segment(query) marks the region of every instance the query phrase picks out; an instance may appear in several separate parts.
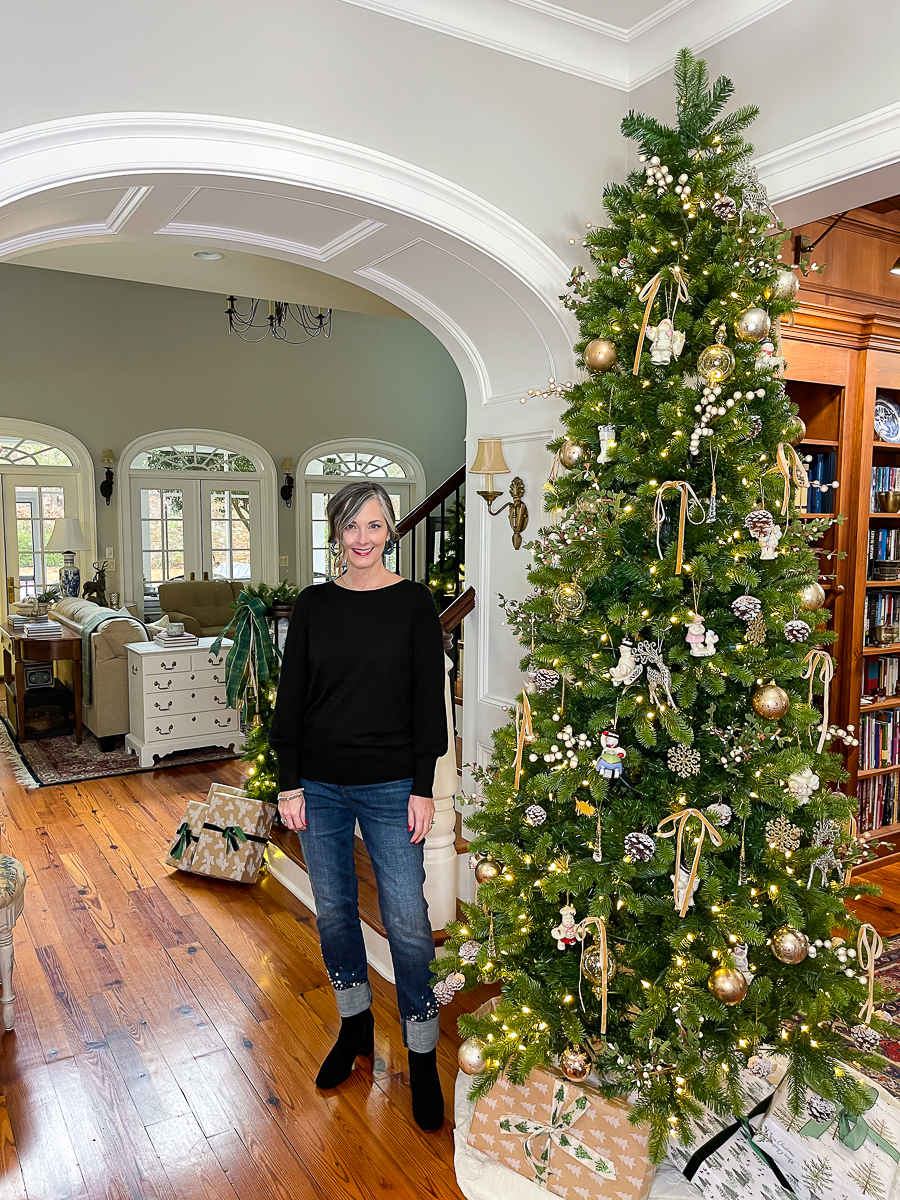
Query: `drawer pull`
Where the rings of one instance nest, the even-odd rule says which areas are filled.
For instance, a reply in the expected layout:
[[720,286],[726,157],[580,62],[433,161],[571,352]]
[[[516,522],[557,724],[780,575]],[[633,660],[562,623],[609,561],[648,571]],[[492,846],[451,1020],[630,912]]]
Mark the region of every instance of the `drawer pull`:
[[166,666],[165,662],[161,662],[161,668],[165,670],[174,670],[177,665],[177,661],[173,661],[173,662],[170,666]]
[[157,680],[154,681],[154,687],[160,690],[168,690],[172,686],[172,681],[173,680],[169,679],[164,686]]
[[169,711],[172,707],[173,703],[174,702],[170,700],[166,706],[162,706],[158,701],[153,704],[155,708],[161,711]]
[[213,701],[217,704],[227,707],[228,703],[227,699],[222,699],[217,696],[213,697]]
[[214,720],[215,725],[221,728],[229,727],[231,723],[231,718],[229,717],[223,722],[216,718]]
[[173,725],[170,724],[167,730],[163,730],[157,725],[155,728],[157,733],[162,736],[166,736],[172,733],[173,729]]
[[213,674],[212,678],[214,682],[218,683],[222,683],[225,681],[217,674]]
[[134,676],[138,674],[138,668],[134,665],[133,664],[131,668],[131,672]]
[[196,722],[197,719],[196,716],[192,716],[191,718],[192,722]]

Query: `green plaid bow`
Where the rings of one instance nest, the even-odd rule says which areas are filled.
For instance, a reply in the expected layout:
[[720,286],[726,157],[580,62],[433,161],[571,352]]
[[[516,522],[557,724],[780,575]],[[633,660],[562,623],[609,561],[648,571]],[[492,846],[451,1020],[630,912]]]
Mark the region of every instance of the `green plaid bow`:
[[263,601],[242,591],[236,603],[235,615],[210,648],[211,655],[221,652],[223,638],[234,626],[233,644],[227,655],[225,667],[226,696],[229,707],[237,709],[243,706],[248,688],[251,684],[264,684],[277,673],[279,652],[273,644],[265,617],[266,607]]
[[[555,1143],[575,1160],[608,1179],[617,1179],[617,1173],[612,1164],[586,1148],[582,1142],[568,1134],[568,1130],[590,1108],[590,1102],[584,1092],[580,1091],[572,1104],[567,1106],[572,1089],[561,1082],[554,1092],[550,1123],[541,1122],[513,1114],[500,1119],[498,1123],[503,1132],[517,1132],[525,1135],[524,1147],[526,1156],[535,1173],[535,1182],[546,1189],[551,1171],[549,1164],[551,1143]],[[540,1155],[535,1154],[533,1144],[537,1138],[547,1138]]]

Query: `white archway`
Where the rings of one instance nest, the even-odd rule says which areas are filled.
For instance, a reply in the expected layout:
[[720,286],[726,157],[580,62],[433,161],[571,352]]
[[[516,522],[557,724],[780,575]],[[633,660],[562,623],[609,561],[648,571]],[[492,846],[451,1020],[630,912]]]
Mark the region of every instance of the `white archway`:
[[119,457],[118,486],[119,543],[121,547],[121,575],[127,603],[135,603],[143,593],[142,579],[137,579],[131,480],[135,471],[131,465],[140,452],[175,443],[214,445],[236,450],[250,459],[256,468],[254,475],[242,477],[258,479],[260,486],[260,580],[278,579],[277,518],[277,472],[270,454],[261,446],[251,440],[235,434],[209,429],[180,428],[160,430],[141,435],[126,446]]

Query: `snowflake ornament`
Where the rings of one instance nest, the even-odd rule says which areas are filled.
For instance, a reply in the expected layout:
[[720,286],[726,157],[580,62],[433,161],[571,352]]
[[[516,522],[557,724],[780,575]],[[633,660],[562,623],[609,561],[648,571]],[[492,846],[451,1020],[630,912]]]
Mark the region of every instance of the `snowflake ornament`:
[[783,813],[778,818],[770,820],[765,827],[765,835],[769,847],[785,854],[791,853],[797,850],[800,845],[802,830],[793,824]]
[[667,762],[669,769],[673,771],[681,778],[686,778],[700,774],[701,753],[694,748],[679,744],[669,748],[667,755]]

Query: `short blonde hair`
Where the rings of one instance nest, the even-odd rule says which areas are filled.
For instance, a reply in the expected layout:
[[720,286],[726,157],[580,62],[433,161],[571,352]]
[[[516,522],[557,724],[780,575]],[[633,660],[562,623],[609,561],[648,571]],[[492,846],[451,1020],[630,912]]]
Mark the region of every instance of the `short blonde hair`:
[[344,531],[355,519],[363,507],[372,499],[378,499],[388,530],[389,538],[394,541],[398,540],[397,520],[392,501],[383,487],[376,482],[369,480],[361,480],[347,484],[331,497],[326,508],[326,514],[328,521],[328,541],[342,547],[342,536]]

